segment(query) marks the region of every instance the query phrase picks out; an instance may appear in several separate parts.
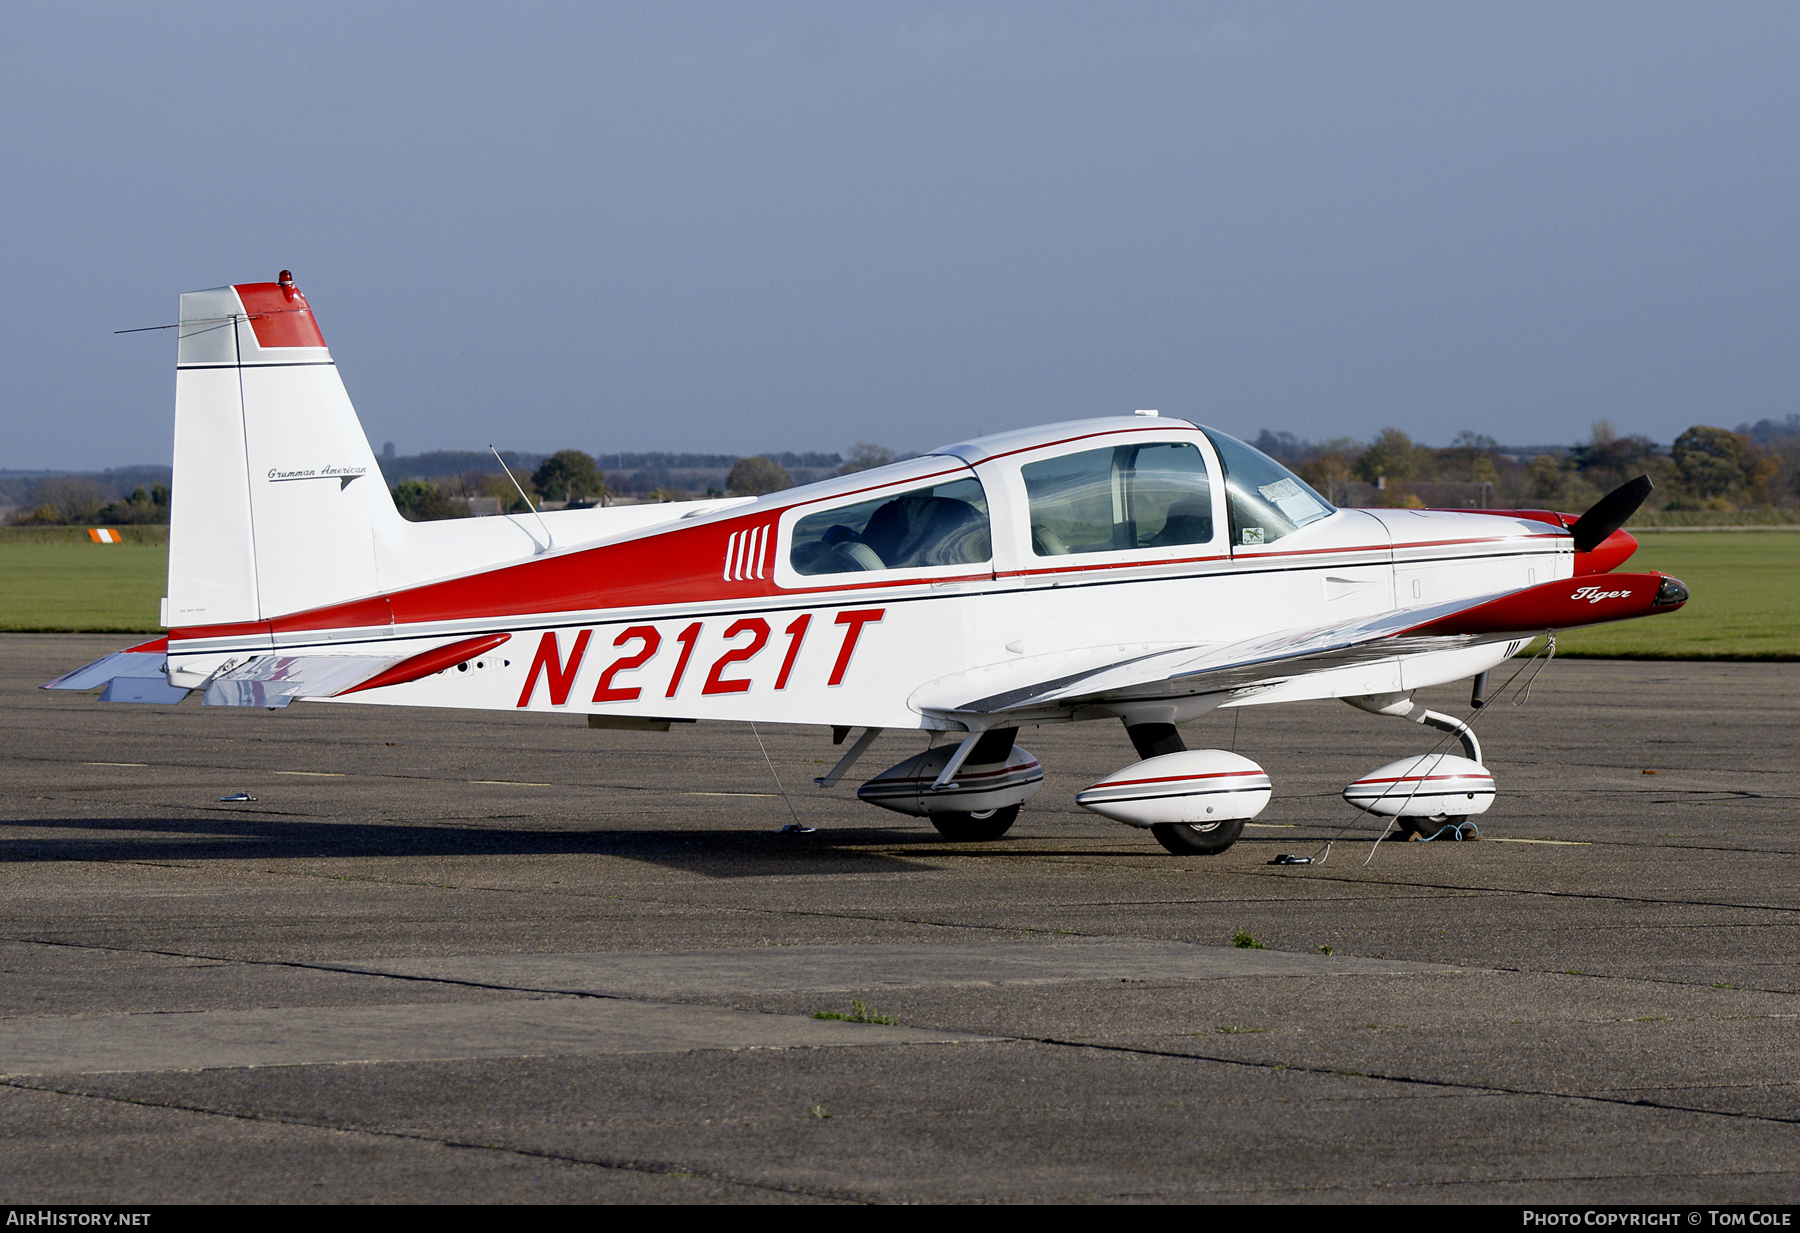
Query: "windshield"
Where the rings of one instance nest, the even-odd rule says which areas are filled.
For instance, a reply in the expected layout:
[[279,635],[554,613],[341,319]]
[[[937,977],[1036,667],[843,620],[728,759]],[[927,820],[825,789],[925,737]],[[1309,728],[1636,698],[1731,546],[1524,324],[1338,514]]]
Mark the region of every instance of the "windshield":
[[1204,430],[1218,452],[1226,474],[1227,502],[1234,547],[1269,543],[1330,515],[1335,509],[1308,484],[1279,463],[1249,445],[1215,430]]

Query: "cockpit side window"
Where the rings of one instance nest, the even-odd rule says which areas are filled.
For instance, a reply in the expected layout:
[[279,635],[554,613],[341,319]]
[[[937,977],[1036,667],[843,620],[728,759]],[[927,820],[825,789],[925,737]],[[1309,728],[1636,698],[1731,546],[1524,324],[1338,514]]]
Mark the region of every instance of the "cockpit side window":
[[1209,429],[1205,431],[1218,452],[1226,474],[1227,499],[1233,546],[1257,545],[1275,541],[1308,524],[1324,518],[1336,511],[1325,499],[1291,471],[1254,448],[1225,434]]
[[1033,552],[1037,557],[1205,544],[1214,538],[1211,491],[1204,460],[1198,448],[1188,443],[1150,443],[1119,446],[1077,453],[1027,464],[1020,469],[1028,494]]
[[864,571],[985,563],[991,559],[991,533],[986,498],[978,479],[967,478],[811,514],[795,522],[789,561],[796,573],[809,576]]

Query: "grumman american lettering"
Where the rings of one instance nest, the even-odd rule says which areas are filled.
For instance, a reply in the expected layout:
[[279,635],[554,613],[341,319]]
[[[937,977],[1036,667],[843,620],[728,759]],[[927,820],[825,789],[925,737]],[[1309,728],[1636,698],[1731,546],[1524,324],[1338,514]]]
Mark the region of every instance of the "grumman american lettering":
[[1283,466],[1223,432],[1152,412],[1053,424],[946,445],[920,457],[767,496],[410,524],[397,513],[308,302],[284,271],[281,279],[182,295],[178,338],[173,504],[165,636],[108,656],[46,686],[102,691],[103,701],[281,708],[296,700],[583,714],[593,726],[664,730],[677,721],[760,721],[820,725],[849,748],[819,784],[834,787],[886,729],[921,732],[925,749],[861,784],[862,801],[927,820],[948,840],[998,840],[1044,783],[1041,763],[1015,742],[1022,727],[1095,720],[1119,721],[1137,759],[1076,796],[1083,808],[1145,830],[1175,853],[1223,852],[1276,790],[1262,767],[1240,752],[1187,749],[1178,726],[1218,709],[1327,698],[1438,729],[1461,742],[1462,756],[1433,751],[1383,767],[1346,788],[1349,803],[1384,817],[1456,821],[1489,808],[1495,789],[1469,725],[1412,701],[1418,688],[1485,676],[1540,633],[1680,609],[1687,589],[1661,573],[1613,574],[1637,546],[1621,527],[1650,489],[1640,477],[1577,518],[1549,511],[1338,510]]

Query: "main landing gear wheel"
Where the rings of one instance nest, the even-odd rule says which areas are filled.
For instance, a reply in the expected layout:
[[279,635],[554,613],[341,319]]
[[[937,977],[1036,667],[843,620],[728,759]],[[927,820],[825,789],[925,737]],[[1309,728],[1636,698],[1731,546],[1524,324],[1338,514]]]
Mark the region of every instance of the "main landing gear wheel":
[[1243,818],[1204,824],[1156,824],[1150,828],[1154,837],[1168,851],[1177,855],[1216,855],[1228,849],[1240,836],[1244,825]]
[[1016,820],[1020,810],[1019,804],[974,813],[942,812],[930,814],[928,819],[944,839],[956,842],[973,842],[997,840],[1006,834]]

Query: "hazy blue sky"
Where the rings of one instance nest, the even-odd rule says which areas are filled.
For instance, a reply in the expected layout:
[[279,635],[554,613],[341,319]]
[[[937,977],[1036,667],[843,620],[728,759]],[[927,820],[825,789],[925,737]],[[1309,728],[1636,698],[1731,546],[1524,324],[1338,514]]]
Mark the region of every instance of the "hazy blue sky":
[[1578,440],[1597,417],[1666,442],[1691,422],[1731,424],[1798,412],[1800,5],[1040,3],[499,5],[9,4],[0,18],[0,203],[7,225],[0,316],[6,339],[3,467],[114,465],[167,459],[171,435],[173,336],[111,331],[172,321],[179,292],[296,272],[377,448],[668,449],[841,449],[865,439],[908,450],[1029,423],[1156,406],[1249,436],[1262,427],[1366,438],[1390,424],[1437,445],[1467,427],[1514,443]]

